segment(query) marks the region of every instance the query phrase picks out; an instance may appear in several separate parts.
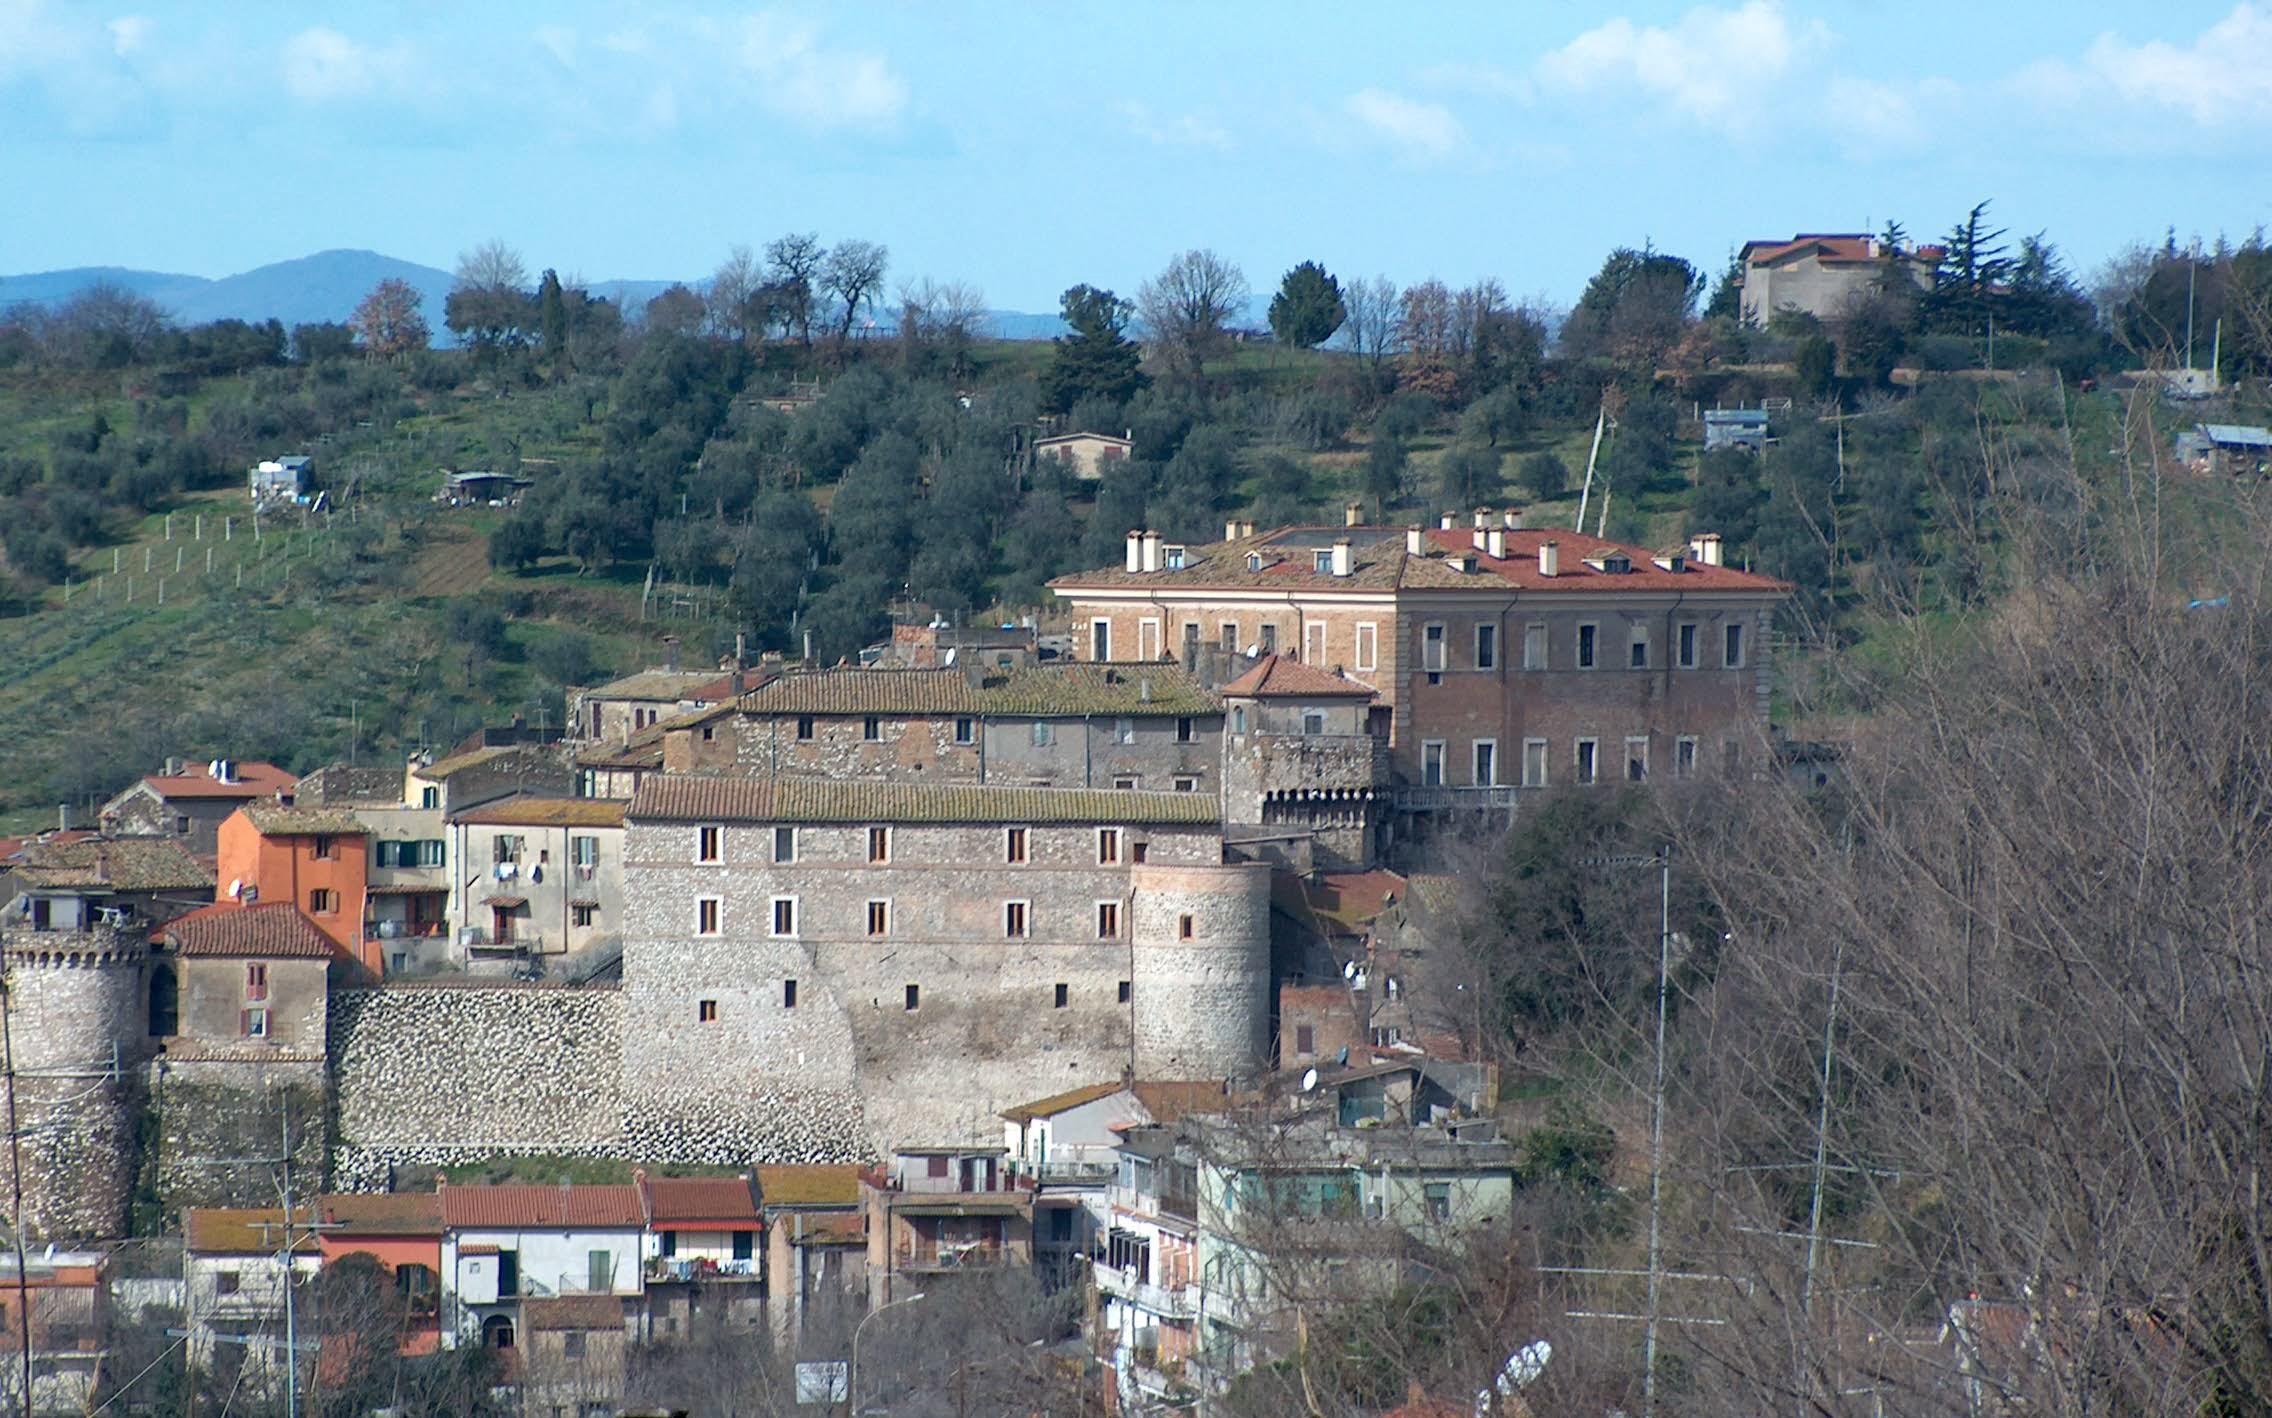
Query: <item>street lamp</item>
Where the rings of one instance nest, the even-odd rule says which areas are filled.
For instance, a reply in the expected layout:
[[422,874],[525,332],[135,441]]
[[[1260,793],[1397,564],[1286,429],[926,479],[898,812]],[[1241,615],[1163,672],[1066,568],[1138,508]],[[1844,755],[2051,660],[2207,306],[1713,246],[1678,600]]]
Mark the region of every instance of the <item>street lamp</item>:
[[872,1310],[856,1324],[852,1339],[850,1360],[847,1377],[848,1410],[853,1418],[858,1418],[858,1386],[857,1382],[860,1335],[868,1323],[890,1309],[913,1304],[926,1298],[925,1292],[917,1292],[901,1299],[889,1302]]

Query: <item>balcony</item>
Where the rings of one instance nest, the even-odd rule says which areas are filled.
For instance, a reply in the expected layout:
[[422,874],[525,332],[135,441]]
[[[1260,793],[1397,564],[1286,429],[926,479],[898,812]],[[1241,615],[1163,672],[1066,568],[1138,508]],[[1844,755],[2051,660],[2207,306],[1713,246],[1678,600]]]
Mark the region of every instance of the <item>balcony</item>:
[[649,1257],[645,1265],[645,1277],[649,1283],[752,1282],[761,1279],[761,1264],[755,1259],[732,1259]]
[[1109,1184],[1117,1173],[1117,1164],[1111,1161],[1094,1162],[1071,1160],[1048,1160],[1034,1169],[1035,1178],[1042,1186],[1101,1186]]
[[1193,1284],[1162,1286],[1138,1279],[1134,1267],[1118,1267],[1099,1260],[1094,1263],[1093,1272],[1099,1292],[1118,1299],[1145,1313],[1169,1320],[1189,1320],[1197,1317],[1199,1307],[1199,1287]]
[[1010,1251],[997,1242],[942,1242],[935,1245],[903,1245],[894,1252],[894,1270],[905,1273],[953,1273],[995,1269],[1008,1264],[1012,1258]]
[[1450,811],[1512,811],[1518,806],[1523,789],[1515,786],[1462,786],[1435,785],[1398,787],[1394,794],[1394,808],[1404,812]]

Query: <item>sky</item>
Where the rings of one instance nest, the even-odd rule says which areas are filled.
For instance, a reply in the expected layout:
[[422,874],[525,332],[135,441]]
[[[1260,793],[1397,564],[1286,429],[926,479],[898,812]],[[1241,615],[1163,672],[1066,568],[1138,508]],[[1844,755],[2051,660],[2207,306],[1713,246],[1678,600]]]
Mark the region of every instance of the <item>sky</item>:
[[502,238],[530,263],[586,278],[702,278],[734,247],[798,230],[886,243],[897,280],[966,280],[998,308],[1045,311],[1076,281],[1131,291],[1181,249],[1207,246],[1238,263],[1259,292],[1305,258],[1346,276],[1499,280],[1512,294],[1567,305],[1613,246],[1651,243],[1717,272],[1743,240],[1904,224],[1914,238],[1939,236],[1981,199],[2012,233],[2047,231],[2084,276],[2130,241],[2246,234],[2272,214],[2272,2],[1991,0],[1960,7],[1812,0],[1655,5],[1626,0],[1342,5],[1256,1],[767,5],[409,0],[163,4],[148,0],[0,0],[0,272],[107,264],[217,276],[331,247],[361,247],[446,268],[476,243]]

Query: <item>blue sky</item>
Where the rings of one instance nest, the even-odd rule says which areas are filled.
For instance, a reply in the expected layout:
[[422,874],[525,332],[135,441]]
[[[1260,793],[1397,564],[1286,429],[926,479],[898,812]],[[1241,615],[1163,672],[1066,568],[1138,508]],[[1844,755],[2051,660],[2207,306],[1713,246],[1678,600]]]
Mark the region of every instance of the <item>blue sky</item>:
[[2272,4],[1994,0],[1953,9],[1855,0],[1736,0],[1703,6],[1554,0],[1358,6],[1259,3],[683,5],[339,0],[321,6],[128,0],[0,0],[0,272],[104,263],[219,275],[329,247],[366,247],[444,267],[477,241],[502,237],[531,263],[589,277],[697,277],[732,246],[801,228],[886,242],[896,277],[970,280],[997,306],[1045,311],[1076,280],[1130,290],[1180,248],[1209,245],[1242,265],[1257,290],[1309,257],[1344,275],[1500,279],[1512,293],[1567,303],[1611,246],[1648,240],[1716,270],[1743,239],[1904,222],[1914,236],[1937,235],[1982,197],[2014,231],[2047,229],[2085,273],[2129,240],[2248,231],[2272,216]]

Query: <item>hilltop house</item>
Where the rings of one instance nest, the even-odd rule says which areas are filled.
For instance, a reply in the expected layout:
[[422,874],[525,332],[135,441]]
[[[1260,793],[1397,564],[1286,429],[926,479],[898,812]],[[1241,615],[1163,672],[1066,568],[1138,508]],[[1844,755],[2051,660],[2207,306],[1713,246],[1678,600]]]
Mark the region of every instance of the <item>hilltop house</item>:
[[1746,324],[1765,328],[1778,312],[1797,312],[1827,323],[1843,317],[1849,308],[1892,274],[1921,289],[1930,289],[1944,250],[1936,245],[1901,249],[1863,232],[1846,234],[1800,234],[1789,239],[1747,241],[1737,256],[1742,265],[1741,319]]
[[1101,480],[1109,464],[1125,461],[1133,455],[1132,437],[1085,431],[1079,431],[1036,439],[1031,447],[1036,461],[1052,458],[1062,461],[1078,480]]

